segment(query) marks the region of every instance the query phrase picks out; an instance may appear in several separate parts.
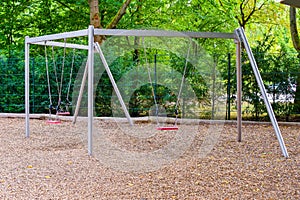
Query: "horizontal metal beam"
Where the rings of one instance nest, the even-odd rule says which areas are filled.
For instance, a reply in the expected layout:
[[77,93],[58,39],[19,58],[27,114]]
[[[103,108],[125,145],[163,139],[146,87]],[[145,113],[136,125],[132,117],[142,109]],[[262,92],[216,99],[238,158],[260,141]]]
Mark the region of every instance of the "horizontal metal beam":
[[27,43],[34,44],[39,42],[55,40],[71,38],[79,37],[83,36],[87,36],[88,32],[88,30],[86,29],[83,30],[67,32],[56,34],[46,35],[37,37],[27,38],[25,42]]
[[88,50],[88,46],[86,45],[75,44],[69,43],[58,42],[50,41],[46,41],[42,42],[38,42],[34,43],[34,44],[46,46],[50,46],[63,47],[75,49],[79,49]]
[[230,33],[210,32],[184,32],[174,31],[154,30],[135,30],[115,29],[95,29],[95,35],[119,36],[132,36],[149,37],[153,36],[154,37],[181,37],[202,38],[212,38],[231,39],[235,39],[235,35],[234,33]]
[[[175,31],[153,30],[137,30],[115,29],[95,29],[94,34],[95,35],[118,36],[128,36],[151,37],[175,37],[206,38],[210,38],[231,39],[236,39],[235,33],[231,33],[209,32],[183,32]],[[42,43],[48,41],[52,41],[51,46],[61,46],[61,44],[53,42],[55,40],[79,37],[88,36],[88,29],[81,30],[68,32],[56,34],[47,35],[36,37],[31,37],[33,38],[28,37],[25,42],[29,44],[33,44],[46,45]],[[86,49],[86,47],[82,46],[76,46],[81,49]],[[68,48],[75,48],[77,47],[67,45]],[[47,42],[47,46],[51,43]]]

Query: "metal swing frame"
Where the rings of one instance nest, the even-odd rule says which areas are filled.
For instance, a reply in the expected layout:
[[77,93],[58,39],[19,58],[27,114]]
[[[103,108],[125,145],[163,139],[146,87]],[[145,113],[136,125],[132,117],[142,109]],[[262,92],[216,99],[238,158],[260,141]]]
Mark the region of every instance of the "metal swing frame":
[[[110,29],[96,29],[92,26],[88,26],[90,28],[82,30],[49,35],[31,38],[27,36],[25,38],[25,117],[25,136],[29,138],[30,132],[30,128],[29,124],[30,116],[30,85],[29,79],[30,65],[29,60],[30,45],[45,45],[70,48],[88,50],[87,74],[88,78],[88,128],[87,132],[88,138],[88,154],[92,156],[92,150],[93,148],[92,143],[94,111],[94,104],[93,100],[94,88],[94,52],[95,50],[94,35],[112,36],[127,36],[150,37],[170,37],[203,38],[209,38],[230,39],[234,40],[236,47],[236,58],[237,80],[237,123],[238,141],[241,141],[242,131],[242,114],[241,110],[242,88],[241,59],[241,43],[243,43],[246,48],[247,53],[251,63],[251,65],[260,88],[265,103],[282,152],[283,156],[287,158],[288,154],[276,119],[270,103],[266,96],[266,91],[263,83],[250,47],[243,29],[241,28],[236,29],[233,33],[199,32],[178,32],[172,31],[150,30],[132,30]],[[55,40],[79,37],[84,37],[82,36],[88,37],[88,45],[72,44],[68,43],[56,42]]]

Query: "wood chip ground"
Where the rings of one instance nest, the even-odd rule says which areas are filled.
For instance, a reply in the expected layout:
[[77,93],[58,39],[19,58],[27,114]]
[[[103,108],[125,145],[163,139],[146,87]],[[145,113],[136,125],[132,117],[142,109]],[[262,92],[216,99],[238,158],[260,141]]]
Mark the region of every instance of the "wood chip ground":
[[[144,200],[157,199],[277,199],[300,199],[300,126],[280,126],[290,157],[287,159],[283,157],[272,126],[259,124],[243,125],[243,135],[242,142],[236,142],[237,134],[235,125],[224,125],[215,145],[205,156],[199,157],[199,150],[203,141],[202,130],[209,128],[208,125],[198,125],[197,133],[183,154],[155,170],[147,170],[147,163],[143,163],[146,170],[133,171],[117,169],[99,161],[98,153],[102,153],[95,148],[95,156],[88,156],[86,144],[86,124],[80,123],[73,125],[69,122],[64,122],[59,125],[47,125],[44,120],[30,119],[31,136],[25,139],[25,119],[0,118],[0,154],[1,158],[0,173],[0,199],[130,199]],[[100,127],[110,141],[117,144],[128,151],[145,153],[161,149],[173,139],[172,134],[165,134],[165,132],[157,132],[151,137],[134,140],[134,136],[118,132],[118,126],[112,123],[100,122],[94,126]],[[97,137],[94,142],[97,148]],[[186,126],[185,131],[190,131]]]

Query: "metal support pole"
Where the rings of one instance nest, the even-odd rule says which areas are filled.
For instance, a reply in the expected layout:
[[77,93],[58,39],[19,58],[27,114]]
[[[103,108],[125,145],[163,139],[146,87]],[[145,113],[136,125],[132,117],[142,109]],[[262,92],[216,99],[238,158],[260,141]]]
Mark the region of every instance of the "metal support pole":
[[29,52],[30,44],[26,41],[30,38],[27,36],[25,38],[25,116],[25,136],[28,137],[29,137],[30,133],[29,124],[29,115],[30,111],[29,100],[29,92],[30,87],[29,78],[30,70],[29,72],[30,64]]
[[116,83],[111,72],[106,60],[102,51],[98,43],[95,43],[96,50],[98,51],[100,58],[101,59],[105,69],[108,75],[113,86],[115,92],[118,98],[125,115],[130,125],[133,126],[133,122],[127,109],[120,92]]
[[236,46],[236,67],[237,85],[237,121],[237,125],[238,139],[237,137],[238,142],[241,142],[242,138],[242,108],[241,110],[242,104],[242,78],[241,59],[241,43],[237,40],[235,40]]
[[252,69],[255,75],[257,83],[258,83],[260,90],[262,96],[265,104],[271,121],[277,137],[281,149],[284,157],[288,158],[288,153],[280,130],[271,105],[267,97],[267,95],[266,90],[264,85],[255,59],[245,34],[243,28],[240,28],[235,31],[237,35],[243,43],[244,45],[250,61]]
[[230,94],[231,96],[230,92],[231,84],[230,85],[231,77],[231,55],[232,54],[228,53],[228,76],[227,91],[227,114],[226,119],[229,120],[230,120],[230,114],[231,110],[230,105]]
[[216,96],[216,70],[217,60],[215,55],[214,58],[214,62],[212,72],[212,82],[213,80],[212,87],[212,106],[211,119],[214,120],[215,118],[215,114],[216,108],[215,110]]
[[33,57],[32,64],[32,86],[33,84],[32,91],[33,89],[32,94],[33,92],[32,99],[32,113],[35,113],[35,60]]
[[[157,101],[157,54],[154,54],[154,85],[155,83],[154,88],[154,97]],[[157,115],[158,113],[155,114]],[[155,111],[157,112],[159,111]]]
[[93,115],[94,107],[93,103],[94,89],[94,44],[94,28],[93,26],[89,26],[88,33],[88,154],[91,155],[92,155],[92,147],[93,127]]
[[81,85],[79,93],[76,104],[75,111],[74,110],[73,124],[75,124],[77,120],[78,115],[81,104],[82,97],[83,95],[84,89],[86,82],[88,71],[88,62],[89,62],[87,59],[86,65],[85,67],[83,76]]

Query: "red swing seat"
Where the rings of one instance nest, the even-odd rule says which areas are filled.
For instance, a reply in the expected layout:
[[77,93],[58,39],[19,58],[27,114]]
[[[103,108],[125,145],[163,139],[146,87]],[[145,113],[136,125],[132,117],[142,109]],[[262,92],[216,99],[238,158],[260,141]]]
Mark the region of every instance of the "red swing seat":
[[158,127],[155,129],[159,130],[163,130],[161,131],[166,130],[178,130],[178,127],[176,126],[172,126],[168,127]]
[[49,119],[45,122],[48,124],[61,124],[61,121],[59,120],[53,120]]
[[57,115],[62,116],[69,116],[70,114],[70,112],[57,112]]

